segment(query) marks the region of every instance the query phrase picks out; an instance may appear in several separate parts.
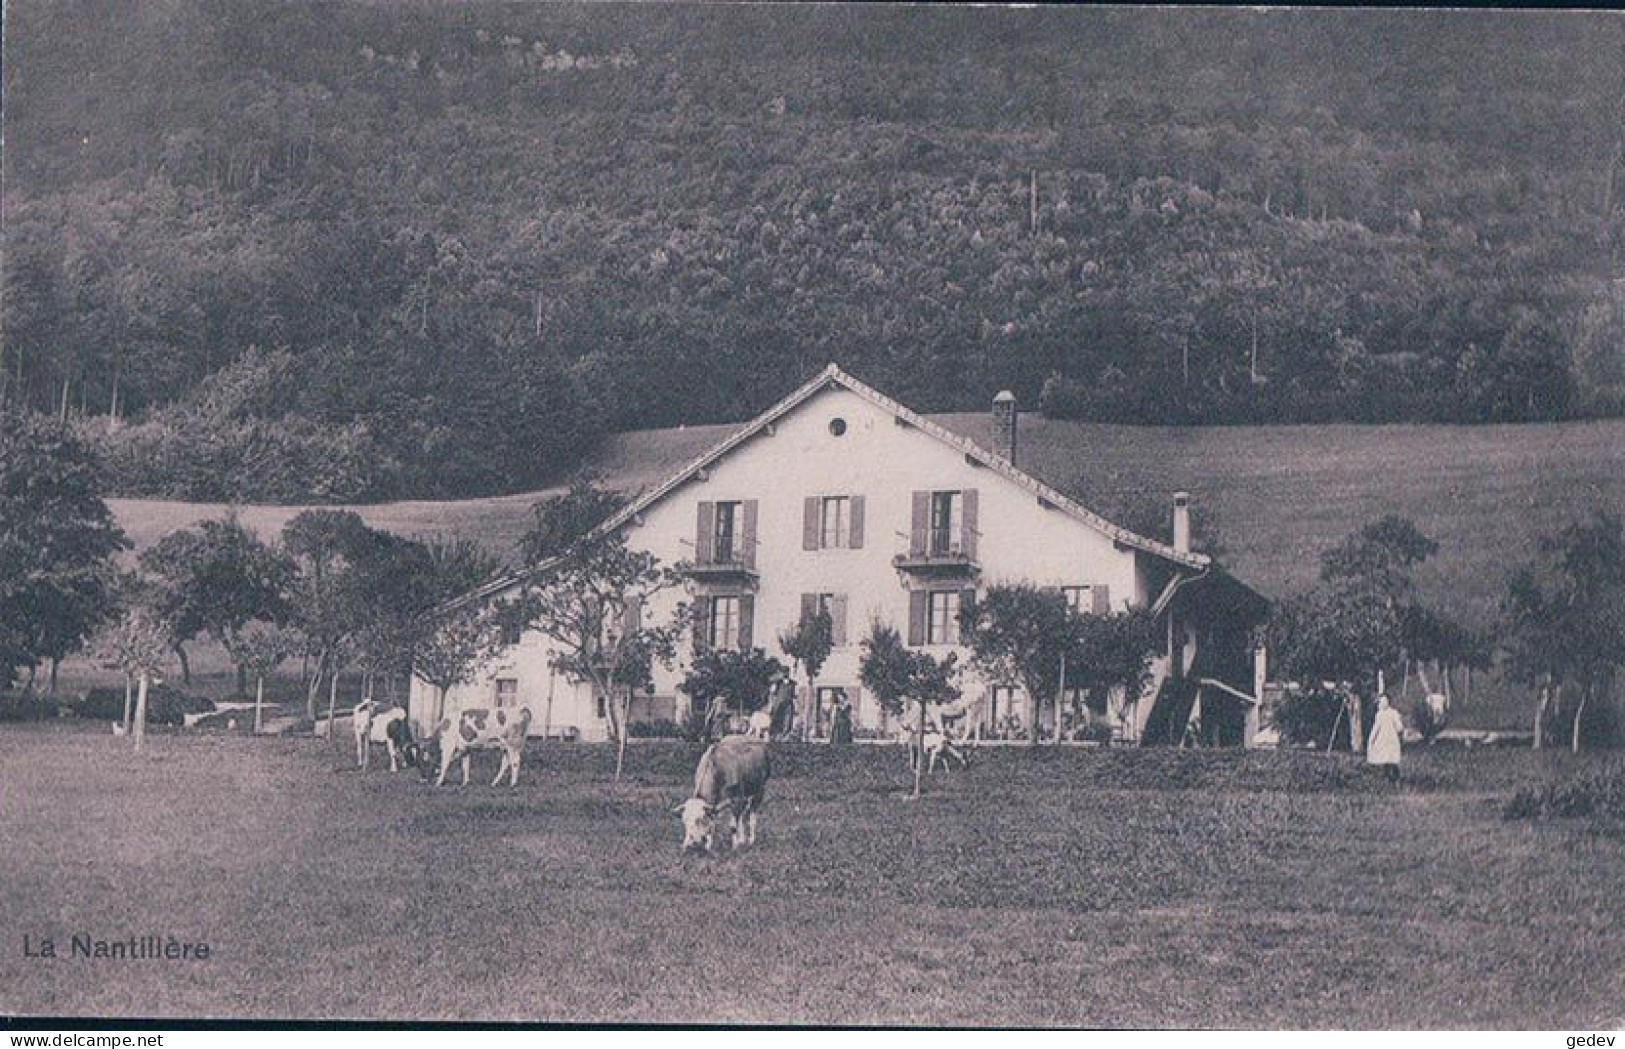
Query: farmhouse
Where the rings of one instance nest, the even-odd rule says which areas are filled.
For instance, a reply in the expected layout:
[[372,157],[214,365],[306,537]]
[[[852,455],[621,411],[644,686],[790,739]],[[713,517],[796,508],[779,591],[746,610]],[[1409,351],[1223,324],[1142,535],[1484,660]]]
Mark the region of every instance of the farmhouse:
[[[860,734],[887,733],[893,726],[859,681],[860,642],[876,619],[896,626],[908,642],[940,656],[959,648],[957,617],[961,605],[992,584],[1022,581],[1058,588],[1074,606],[1096,614],[1151,607],[1165,641],[1142,696],[1071,695],[1063,708],[1112,721],[1118,739],[1178,743],[1194,720],[1209,742],[1243,744],[1254,732],[1263,655],[1251,649],[1252,628],[1267,614],[1266,600],[1190,547],[1189,507],[1183,494],[1172,499],[1173,542],[1169,546],[1115,526],[1019,468],[1015,397],[1002,392],[991,406],[988,448],[943,428],[832,366],[619,512],[604,525],[665,564],[688,563],[684,592],[660,595],[670,606],[640,609],[638,615],[670,617],[681,599],[692,605],[692,634],[673,668],[656,668],[654,688],[633,701],[632,722],[684,718],[689,703],[678,687],[696,650],[760,647],[784,660],[776,638],[814,607],[831,614],[835,647],[819,676],[817,695],[801,697],[803,724],[820,724],[843,693]],[[526,631],[480,671],[475,683],[448,691],[441,711],[436,690],[414,679],[409,711],[420,736],[446,713],[478,705],[531,709],[533,733],[596,740],[607,738],[606,698],[550,669],[550,641]],[[970,725],[983,739],[1025,736],[1027,705],[1018,685],[962,676]],[[524,573],[495,581],[468,597],[496,600],[526,583]]]

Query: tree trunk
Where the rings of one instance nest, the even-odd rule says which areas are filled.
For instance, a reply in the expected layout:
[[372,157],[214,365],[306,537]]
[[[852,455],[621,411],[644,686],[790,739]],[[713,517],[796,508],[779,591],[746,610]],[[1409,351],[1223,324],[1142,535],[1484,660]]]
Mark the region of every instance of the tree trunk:
[[137,751],[141,750],[145,742],[149,687],[151,675],[149,671],[143,670],[140,675],[134,726],[134,746]]
[[57,693],[58,674],[60,663],[60,657],[52,656],[50,662],[50,667],[48,689],[48,695],[54,698]]
[[242,697],[246,697],[248,693],[247,674],[247,669],[245,664],[241,662],[236,662],[237,688],[237,696]]
[[[627,727],[629,723],[632,686],[628,685],[625,689],[625,697],[619,718],[621,725],[618,737],[616,765],[614,778],[616,783],[620,782],[624,766],[624,758],[629,734]],[[613,695],[610,700],[613,704]]]
[[191,685],[191,674],[190,670],[189,659],[185,650],[183,642],[176,642],[173,647],[173,650],[177,656],[182,670],[182,677],[183,685]]
[[314,722],[315,718],[316,702],[324,675],[327,661],[327,654],[325,650],[318,654],[315,667],[306,684],[307,700],[305,718]]
[[1024,690],[1027,696],[1028,725],[1029,745],[1034,747],[1038,746],[1041,740],[1039,721],[1038,691],[1029,685]]
[[1549,682],[1543,682],[1539,690],[1537,708],[1534,717],[1532,748],[1537,751],[1541,750],[1543,746],[1544,728],[1551,690]]
[[122,720],[121,723],[124,731],[127,735],[131,728],[134,682],[133,675],[126,671],[125,694]]
[[263,720],[264,673],[256,674],[256,691],[253,728],[253,734],[258,735],[262,732]]
[[1574,715],[1571,733],[1571,751],[1576,754],[1580,753],[1583,717],[1591,692],[1591,688],[1589,683],[1581,689],[1579,702]]
[[324,737],[331,739],[333,732],[333,723],[336,712],[336,698],[339,682],[339,668],[335,666],[329,677],[329,694],[327,712],[327,719],[325,728]]
[[918,714],[915,735],[915,751],[913,798],[918,799],[922,794],[923,778],[926,760],[926,756],[923,748],[923,739],[925,731],[925,721],[926,707],[922,701],[918,706]]

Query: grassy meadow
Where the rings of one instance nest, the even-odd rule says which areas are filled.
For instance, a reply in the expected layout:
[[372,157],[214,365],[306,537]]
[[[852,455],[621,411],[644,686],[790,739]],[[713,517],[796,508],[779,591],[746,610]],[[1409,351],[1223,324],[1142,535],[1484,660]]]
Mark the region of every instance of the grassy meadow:
[[[435,789],[411,773],[354,772],[344,740],[157,733],[141,756],[103,731],[54,723],[0,727],[0,818],[9,846],[0,852],[0,1013],[62,1015],[1055,1025],[1123,1027],[1602,1028],[1625,1020],[1625,927],[1617,921],[1625,880],[1625,839],[1599,825],[1502,820],[1498,803],[1519,783],[1600,758],[1499,751],[1414,753],[1397,789],[1346,758],[1292,752],[978,751],[969,770],[931,777],[923,800],[908,801],[902,753],[892,748],[779,747],[760,845],[742,854],[681,855],[674,804],[686,795],[698,748],[681,744],[633,746],[627,780],[613,786],[607,747],[532,746],[518,789],[489,788],[495,757],[476,762],[476,786]],[[110,939],[150,933],[211,944],[208,962],[146,963],[24,958],[21,936],[66,943],[75,932]]]

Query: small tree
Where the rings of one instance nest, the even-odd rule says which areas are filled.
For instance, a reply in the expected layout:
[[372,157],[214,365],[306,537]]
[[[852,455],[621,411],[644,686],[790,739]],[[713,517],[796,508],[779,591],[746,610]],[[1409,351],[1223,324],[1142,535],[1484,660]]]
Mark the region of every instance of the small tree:
[[1098,688],[1108,694],[1117,693],[1122,696],[1125,707],[1138,698],[1150,680],[1152,660],[1158,649],[1160,640],[1155,618],[1149,610],[1135,609],[1127,612],[1101,615],[1074,613],[1071,617],[1072,636],[1066,671],[1067,685],[1085,690]]
[[1059,696],[1063,660],[1076,664],[1074,617],[1061,592],[1025,583],[993,585],[973,604],[960,609],[960,639],[971,651],[971,661],[989,682],[1020,682],[1027,697],[1029,740],[1035,746],[1039,741],[1039,713],[1044,697]]
[[[912,754],[921,756],[928,706],[953,702],[962,694],[954,683],[959,671],[956,654],[952,653],[940,661],[928,653],[908,648],[895,629],[876,621],[862,644],[860,676],[865,687],[871,690],[884,710],[895,716],[906,716],[910,700],[915,704],[917,716],[913,730]],[[913,798],[921,796],[925,761],[914,761]]]
[[625,504],[625,498],[619,493],[602,489],[590,481],[576,481],[565,494],[540,501],[533,506],[534,524],[520,539],[520,552],[527,563],[536,564],[566,552]]
[[518,600],[520,620],[556,643],[552,666],[572,680],[589,682],[597,694],[604,697],[612,734],[617,743],[615,778],[619,781],[623,768],[632,690],[649,682],[654,661],[669,665],[688,617],[686,605],[679,603],[668,623],[648,623],[645,614],[658,595],[683,584],[682,566],[663,567],[649,552],[628,550],[623,536],[597,536],[577,545],[540,582],[528,588]]
[[773,685],[785,676],[786,668],[777,659],[770,657],[759,647],[746,650],[726,650],[708,649],[697,655],[680,687],[689,697],[695,710],[708,710],[716,699],[721,698],[729,702],[729,713],[752,713],[766,706]]
[[[203,521],[197,528],[173,531],[141,555],[141,564],[160,581],[157,610],[169,620],[177,653],[182,659],[183,677],[190,679],[183,645],[201,634],[207,634],[229,653],[236,653],[236,633],[254,619],[280,623],[286,616],[285,595],[295,575],[292,561],[260,540],[232,512],[220,520]],[[246,695],[248,667],[237,660],[237,693]]]
[[833,648],[833,620],[826,608],[805,609],[794,627],[781,633],[779,637],[780,647],[806,677],[808,700],[803,724],[811,734],[816,734],[818,717],[816,693],[816,679]]
[[[134,746],[139,751],[144,745],[150,686],[161,682],[165,655],[173,648],[167,620],[148,607],[138,604],[101,632],[95,648],[104,665],[124,671],[127,681],[137,682],[133,727]],[[125,711],[126,732],[131,726],[129,692],[127,687]]]
[[1609,695],[1613,679],[1625,661],[1625,529],[1617,516],[1600,513],[1540,540],[1536,558],[1513,573],[1503,603],[1503,647],[1514,679],[1540,688],[1535,718],[1535,745],[1539,747],[1548,710],[1561,709],[1564,688],[1572,685],[1578,695],[1571,722],[1571,748],[1580,750],[1583,719],[1589,702]]
[[262,730],[265,681],[282,662],[299,651],[304,642],[295,631],[262,621],[255,621],[243,625],[233,636],[230,649],[233,660],[254,678],[255,698],[253,731],[257,736]]
[[424,631],[415,647],[412,662],[412,674],[435,689],[436,701],[433,721],[437,722],[444,716],[446,696],[451,688],[473,681],[481,665],[498,653],[502,648],[501,609],[493,605],[468,605],[442,615],[432,628]]
[[1321,580],[1315,589],[1278,605],[1266,632],[1279,668],[1301,680],[1347,682],[1352,686],[1345,694],[1352,750],[1363,747],[1361,697],[1373,692],[1378,671],[1398,665],[1413,646],[1431,644],[1427,633],[1446,621],[1418,606],[1411,572],[1437,550],[1437,546],[1408,520],[1390,515],[1368,524],[1322,556]]

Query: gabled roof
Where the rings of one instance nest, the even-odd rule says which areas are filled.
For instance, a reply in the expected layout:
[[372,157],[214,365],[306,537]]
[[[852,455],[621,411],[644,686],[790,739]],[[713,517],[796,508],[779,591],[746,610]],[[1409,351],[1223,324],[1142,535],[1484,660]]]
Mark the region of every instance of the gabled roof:
[[[1184,567],[1202,569],[1212,562],[1206,555],[1176,551],[1173,547],[1124,529],[1095,514],[1062,493],[1016,467],[1013,463],[928,419],[861,382],[832,363],[819,374],[595,528],[592,536],[616,532],[661,500],[818,393],[831,388],[844,389],[897,419],[959,452],[977,464],[991,470],[1032,493],[1036,499],[1098,531],[1120,545],[1145,552]],[[553,559],[496,579],[453,603],[486,597],[543,572],[558,561]]]

